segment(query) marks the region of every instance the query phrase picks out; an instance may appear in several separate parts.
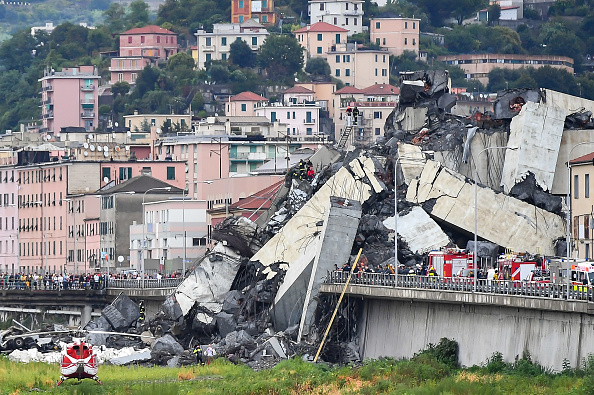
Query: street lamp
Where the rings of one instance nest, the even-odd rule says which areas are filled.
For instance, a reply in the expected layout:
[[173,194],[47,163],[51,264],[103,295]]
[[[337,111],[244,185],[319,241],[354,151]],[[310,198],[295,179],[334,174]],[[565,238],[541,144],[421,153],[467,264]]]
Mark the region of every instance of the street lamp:
[[477,208],[478,182],[478,168],[477,163],[480,156],[483,152],[494,149],[513,150],[517,150],[519,147],[511,147],[495,146],[493,147],[488,147],[482,150],[478,153],[475,161],[474,172],[474,211],[474,257],[473,255],[474,263],[474,279],[473,292],[477,292],[477,279],[478,265],[477,242],[477,236],[478,228],[477,224],[478,212]]
[[145,280],[144,276],[145,272],[144,257],[144,251],[146,247],[145,233],[146,223],[146,214],[144,209],[145,207],[145,199],[146,195],[149,191],[162,190],[170,191],[173,188],[170,186],[166,187],[156,187],[147,189],[143,194],[142,208],[143,220],[143,226],[142,247],[140,251],[141,255],[141,270],[142,284],[142,288],[144,288]]
[[590,144],[594,144],[594,141],[588,141],[579,143],[573,146],[570,150],[567,157],[567,188],[566,203],[567,207],[566,216],[566,242],[567,276],[567,282],[568,286],[567,293],[567,298],[569,301],[570,275],[570,259],[572,251],[571,244],[570,224],[572,223],[572,213],[570,196],[571,186],[571,169],[570,162],[571,154],[576,147],[583,145]]

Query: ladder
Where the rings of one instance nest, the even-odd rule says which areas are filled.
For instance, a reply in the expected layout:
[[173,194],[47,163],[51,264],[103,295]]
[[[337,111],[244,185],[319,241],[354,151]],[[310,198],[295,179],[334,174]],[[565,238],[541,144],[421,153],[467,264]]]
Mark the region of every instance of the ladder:
[[354,126],[346,126],[343,132],[340,137],[340,139],[337,145],[338,148],[340,149],[344,148],[349,137],[352,131],[353,127]]

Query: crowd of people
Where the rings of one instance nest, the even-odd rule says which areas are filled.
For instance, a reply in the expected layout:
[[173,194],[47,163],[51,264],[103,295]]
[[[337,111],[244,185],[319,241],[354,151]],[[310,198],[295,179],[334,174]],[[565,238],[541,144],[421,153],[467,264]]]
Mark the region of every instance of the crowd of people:
[[351,270],[355,273],[367,273],[390,274],[407,275],[430,276],[430,277],[438,275],[436,269],[432,266],[422,265],[418,264],[413,267],[407,267],[403,264],[399,265],[397,269],[391,264],[381,265],[374,266],[368,263],[367,259],[362,254],[361,258],[354,269],[352,267],[350,263],[345,263],[342,267],[338,267],[335,263],[335,270],[338,271],[350,272]]
[[[97,290],[106,288],[108,284],[109,280],[141,280],[141,275],[136,272],[117,273],[97,273],[85,273],[77,275],[57,273],[41,275],[37,273],[30,274],[22,273],[8,274],[10,273],[0,273],[0,289],[35,290],[78,290],[93,289]],[[145,273],[145,279],[150,280],[157,280],[182,277],[180,272],[174,272],[173,273],[164,275],[160,273]]]
[[308,160],[309,161],[300,160],[299,164],[295,167],[293,169],[292,173],[292,177],[295,179],[313,181],[315,174],[313,167],[312,162]]

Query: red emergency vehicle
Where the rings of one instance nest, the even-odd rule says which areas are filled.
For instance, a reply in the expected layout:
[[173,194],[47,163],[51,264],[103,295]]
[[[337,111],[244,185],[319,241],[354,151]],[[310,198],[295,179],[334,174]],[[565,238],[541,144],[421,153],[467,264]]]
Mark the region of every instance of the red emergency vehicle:
[[443,249],[429,252],[427,263],[428,264],[427,268],[434,267],[438,275],[442,277],[451,277],[457,273],[462,269],[474,269],[474,264],[473,253],[465,250],[450,248],[441,248]]
[[527,254],[503,254],[498,261],[499,280],[524,281],[531,281],[534,271],[546,271],[545,263],[541,260],[539,256],[535,256]]

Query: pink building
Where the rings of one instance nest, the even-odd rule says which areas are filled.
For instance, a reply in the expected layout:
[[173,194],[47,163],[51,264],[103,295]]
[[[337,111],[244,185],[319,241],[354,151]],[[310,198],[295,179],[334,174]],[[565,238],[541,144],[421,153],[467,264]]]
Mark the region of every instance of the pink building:
[[255,111],[256,106],[264,102],[268,102],[268,99],[249,91],[243,92],[229,98],[226,108],[226,115],[235,116],[251,116],[255,115]]
[[113,183],[115,185],[119,184],[139,175],[147,175],[156,178],[181,189],[185,188],[185,171],[186,165],[184,161],[164,160],[158,161],[144,160],[142,161],[111,161],[99,162],[100,170],[100,179],[100,187],[103,187],[109,183]]
[[299,43],[304,48],[304,59],[309,59],[315,57],[322,57],[325,59],[327,56],[327,52],[331,50],[332,46],[342,43],[346,43],[349,30],[324,22],[318,22],[308,26],[304,27],[293,32]]
[[119,57],[111,58],[111,66],[109,69],[111,73],[111,83],[125,81],[134,85],[138,74],[146,65],[155,64],[159,61],[165,61],[172,55],[178,53],[177,34],[154,25],[144,27],[132,29],[120,34]]
[[66,214],[67,231],[68,235],[67,239],[66,270],[69,273],[85,273],[94,272],[96,265],[95,258],[100,256],[99,220],[100,208],[100,200],[96,195],[78,195],[63,199],[66,205],[67,215]]
[[15,172],[14,166],[2,166],[0,169],[0,273],[14,273],[19,272],[18,241],[18,209],[16,204],[18,193],[18,173]]
[[370,20],[370,42],[380,46],[383,49],[387,49],[393,56],[400,56],[406,51],[411,51],[418,55],[419,47],[420,28],[419,27],[420,19],[410,18],[376,18]]
[[138,74],[148,65],[154,65],[150,58],[136,57],[118,57],[111,59],[111,66],[108,68],[111,73],[111,78],[110,80],[112,84],[116,82],[127,82],[130,84],[135,84]]
[[70,68],[63,68],[62,71],[45,70],[43,78],[39,79],[42,87],[42,118],[43,128],[39,131],[59,135],[62,127],[83,127],[88,131],[94,130],[98,122],[98,86],[101,78],[94,66],[81,66]]

